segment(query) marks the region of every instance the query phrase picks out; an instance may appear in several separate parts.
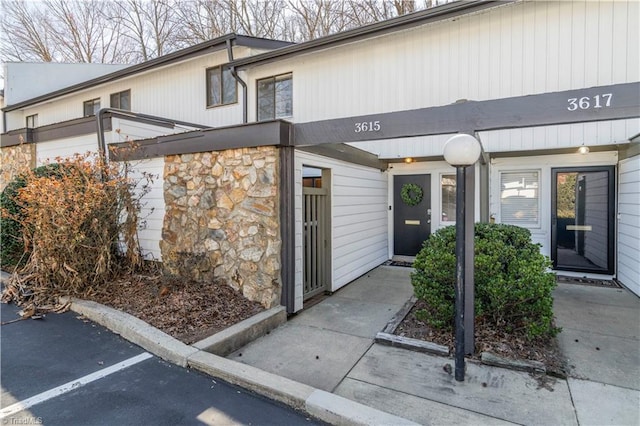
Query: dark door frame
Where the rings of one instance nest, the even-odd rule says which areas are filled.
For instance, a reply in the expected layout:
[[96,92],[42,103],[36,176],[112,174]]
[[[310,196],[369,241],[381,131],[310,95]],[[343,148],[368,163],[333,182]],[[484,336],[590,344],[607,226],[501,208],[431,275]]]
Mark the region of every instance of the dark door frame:
[[557,270],[557,182],[557,177],[559,173],[574,172],[599,172],[604,171],[608,172],[607,199],[608,208],[607,215],[607,231],[608,235],[607,244],[607,270],[596,269],[564,267],[560,270],[568,271],[600,273],[612,275],[615,273],[615,244],[616,240],[615,229],[615,215],[616,165],[606,165],[604,166],[591,166],[581,167],[577,166],[567,167],[551,167],[551,255],[554,270]]

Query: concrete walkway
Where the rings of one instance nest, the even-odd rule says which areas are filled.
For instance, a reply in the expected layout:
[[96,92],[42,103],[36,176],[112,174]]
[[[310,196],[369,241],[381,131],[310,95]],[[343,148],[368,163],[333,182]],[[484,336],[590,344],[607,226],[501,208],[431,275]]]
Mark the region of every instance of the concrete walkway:
[[560,284],[556,290],[554,309],[557,322],[563,329],[558,338],[561,349],[567,358],[570,369],[568,384],[580,425],[640,425],[640,299],[625,289],[595,287],[566,284]]
[[559,326],[564,328],[559,342],[574,368],[568,380],[548,378],[542,382],[526,373],[468,362],[465,382],[459,383],[444,368],[452,359],[374,344],[374,337],[412,295],[408,268],[380,266],[318,304],[298,314],[278,329],[229,355],[230,359],[333,393],[421,424],[501,424],[578,425],[595,424],[640,425],[640,340],[640,300],[625,290],[563,284],[556,291],[556,314]]

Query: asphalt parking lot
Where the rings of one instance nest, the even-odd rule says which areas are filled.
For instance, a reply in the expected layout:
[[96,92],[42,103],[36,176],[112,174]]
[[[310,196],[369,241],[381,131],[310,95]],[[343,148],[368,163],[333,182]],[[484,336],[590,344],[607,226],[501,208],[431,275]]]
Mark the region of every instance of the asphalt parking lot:
[[[0,399],[0,420],[1,424],[94,425],[133,425],[150,424],[167,425],[190,424],[229,425],[233,424],[280,425],[321,424],[288,407],[198,372],[169,364],[73,312],[50,314],[41,320],[25,320],[3,325],[0,329],[1,358],[0,367],[2,393]],[[2,323],[16,319],[19,307],[3,304],[0,307]]]

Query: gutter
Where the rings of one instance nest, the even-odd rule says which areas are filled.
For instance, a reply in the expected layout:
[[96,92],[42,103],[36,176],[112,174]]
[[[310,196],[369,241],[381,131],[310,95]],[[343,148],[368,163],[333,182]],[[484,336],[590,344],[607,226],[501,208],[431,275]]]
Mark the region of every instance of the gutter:
[[[230,71],[235,80],[242,86],[242,96],[243,122],[244,124],[248,123],[248,92],[246,83],[241,79],[237,73],[235,66],[231,66]],[[226,39],[226,45],[229,62],[233,62],[234,59],[233,56],[232,44],[231,39]]]

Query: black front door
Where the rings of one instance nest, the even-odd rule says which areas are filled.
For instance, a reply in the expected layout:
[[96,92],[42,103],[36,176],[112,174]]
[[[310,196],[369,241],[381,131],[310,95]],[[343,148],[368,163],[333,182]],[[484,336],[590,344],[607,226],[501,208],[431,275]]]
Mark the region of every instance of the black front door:
[[[398,255],[415,256],[421,248],[423,243],[428,237],[430,233],[431,217],[430,192],[430,174],[420,175],[394,175],[394,254]],[[403,187],[405,196],[403,201]]]
[[611,166],[603,167],[569,168],[552,169],[552,228],[551,241],[553,268],[559,270],[612,274],[614,270],[614,183],[615,169]]

